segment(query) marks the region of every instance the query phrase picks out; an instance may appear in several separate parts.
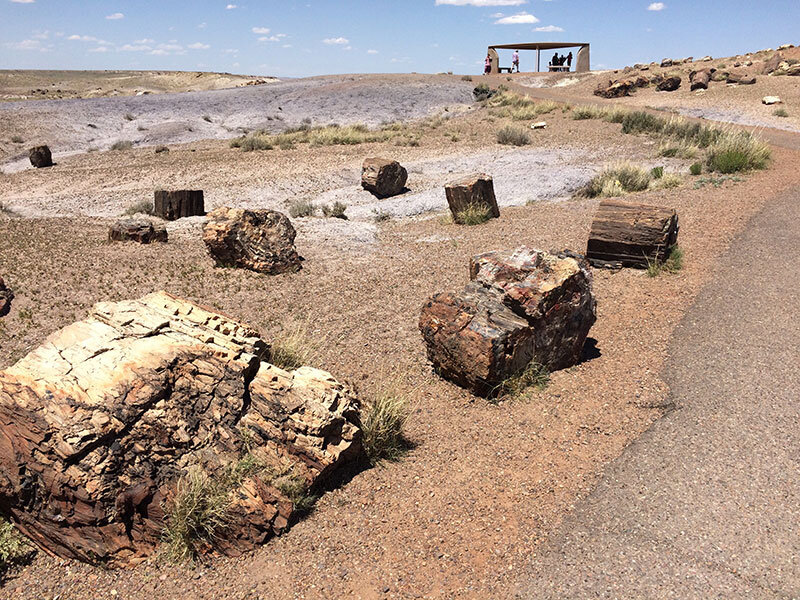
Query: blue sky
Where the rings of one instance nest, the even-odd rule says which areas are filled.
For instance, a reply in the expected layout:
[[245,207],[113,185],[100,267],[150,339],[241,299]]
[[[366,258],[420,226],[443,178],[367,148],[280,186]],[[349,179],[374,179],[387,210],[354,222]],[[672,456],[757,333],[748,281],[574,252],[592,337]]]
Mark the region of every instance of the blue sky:
[[[479,72],[488,44],[534,41],[591,42],[593,68],[606,68],[670,57],[737,54],[787,43],[800,44],[800,0],[667,0],[658,3],[645,0],[389,0],[0,0],[0,68],[213,70],[263,75],[292,76],[358,72]],[[535,58],[532,53],[522,53],[522,68],[531,67]]]

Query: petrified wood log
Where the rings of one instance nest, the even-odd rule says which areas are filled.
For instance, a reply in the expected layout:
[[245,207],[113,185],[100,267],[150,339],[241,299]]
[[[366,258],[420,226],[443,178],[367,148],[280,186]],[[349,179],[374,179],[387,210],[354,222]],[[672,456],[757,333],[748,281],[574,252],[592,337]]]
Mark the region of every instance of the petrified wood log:
[[715,69],[705,69],[697,71],[692,71],[690,74],[691,92],[700,89],[707,89]]
[[185,217],[196,216],[201,216],[205,214],[204,205],[204,195],[202,190],[183,190],[171,191],[157,190],[154,194],[154,214],[166,220],[174,220]]
[[447,292],[434,295],[422,308],[419,326],[426,343],[428,356],[437,372],[443,377],[482,396],[490,396],[506,378],[520,371],[533,361],[553,371],[576,364],[580,360],[585,339],[596,318],[591,274],[585,261],[565,253],[557,255],[523,247],[512,253],[494,252],[473,257],[470,267],[471,282],[460,292]]
[[6,286],[1,276],[0,279],[0,317],[5,316],[10,310],[11,302],[14,297],[13,291]]
[[45,168],[53,165],[51,151],[47,145],[33,147],[29,151],[29,159],[33,167],[38,168]]
[[665,77],[658,82],[656,86],[658,91],[662,91],[671,92],[676,90],[680,87],[681,83],[681,77],[677,76],[669,76]]
[[289,373],[260,360],[269,356],[269,346],[245,325],[160,291],[138,300],[97,304],[89,317],[51,335],[44,344],[0,375],[0,514],[13,520],[24,533],[50,554],[115,565],[133,564],[154,551],[165,526],[166,513],[182,474],[199,469],[212,479],[221,477],[246,456],[276,467],[248,471],[230,490],[227,525],[216,533],[215,549],[233,556],[288,528],[295,506],[274,475],[291,476],[304,488],[312,488],[341,464],[362,455],[357,399],[351,391],[324,372],[304,366]]
[[203,239],[211,255],[218,265],[245,268],[267,274],[276,274],[299,271],[301,267],[301,259],[296,250],[294,243],[296,232],[289,219],[280,212],[268,210],[251,210],[236,208],[220,207],[209,214],[208,220],[204,227]]
[[676,210],[646,205],[623,202],[618,200],[606,200],[601,202],[592,225],[587,247],[586,257],[593,266],[626,266],[646,268],[650,262],[664,259],[671,251],[676,242],[679,228]]
[[147,219],[139,218],[137,219],[122,219],[114,223],[109,230],[109,241],[133,241],[143,244],[148,244],[152,242],[168,242],[168,234],[166,229],[163,225],[155,224]]
[[366,190],[381,198],[394,196],[403,192],[408,178],[407,170],[394,160],[379,158],[366,158],[362,166],[362,187]]
[[447,201],[455,223],[461,223],[460,214],[471,206],[483,206],[487,207],[492,218],[498,218],[500,214],[495,196],[492,176],[478,173],[446,185],[445,189]]

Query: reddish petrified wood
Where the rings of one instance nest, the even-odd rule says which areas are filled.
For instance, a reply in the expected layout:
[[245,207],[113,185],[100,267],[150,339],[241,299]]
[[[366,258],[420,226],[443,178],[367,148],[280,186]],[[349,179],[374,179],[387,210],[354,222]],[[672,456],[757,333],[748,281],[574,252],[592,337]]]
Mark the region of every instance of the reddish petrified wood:
[[193,216],[201,216],[205,214],[204,205],[204,194],[202,190],[181,190],[171,191],[157,190],[154,194],[154,214],[166,220],[175,220],[181,218]]

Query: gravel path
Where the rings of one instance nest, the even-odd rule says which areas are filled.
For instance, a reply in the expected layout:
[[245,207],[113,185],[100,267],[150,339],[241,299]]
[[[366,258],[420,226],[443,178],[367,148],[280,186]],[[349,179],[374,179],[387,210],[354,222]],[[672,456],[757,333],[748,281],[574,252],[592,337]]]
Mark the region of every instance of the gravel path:
[[797,293],[800,269],[795,257],[800,238],[800,187],[769,203],[723,257],[716,274],[682,322],[673,341],[667,376],[676,410],[653,426],[609,470],[596,491],[568,518],[560,534],[531,563],[528,583],[521,587],[519,598],[800,598],[800,508],[800,476],[797,449],[800,445],[800,414],[797,403],[799,318]]

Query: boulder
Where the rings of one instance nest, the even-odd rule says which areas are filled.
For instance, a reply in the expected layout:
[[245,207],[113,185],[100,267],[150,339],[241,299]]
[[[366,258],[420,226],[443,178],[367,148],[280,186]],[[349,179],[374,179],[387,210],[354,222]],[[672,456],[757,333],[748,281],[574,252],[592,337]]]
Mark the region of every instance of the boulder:
[[701,62],[709,62],[713,60],[714,59],[710,56],[706,56],[698,60]]
[[366,158],[362,167],[362,188],[381,198],[394,196],[403,193],[408,177],[407,170],[394,160],[379,158]]
[[446,185],[445,189],[446,197],[454,222],[461,223],[461,213],[472,205],[483,206],[487,207],[492,218],[498,218],[500,214],[495,196],[492,177],[486,174],[479,173],[464,178]]
[[766,105],[771,105],[783,103],[779,97],[775,96],[766,96],[762,99],[762,103]]
[[14,297],[13,291],[6,286],[1,276],[0,279],[0,317],[5,316],[10,311],[11,303]]
[[660,66],[662,68],[666,68],[671,67],[674,65],[674,61],[671,59],[666,58],[661,61]]
[[211,255],[219,266],[244,268],[271,275],[289,272],[297,272],[301,267],[301,259],[296,250],[294,243],[296,232],[288,217],[279,212],[270,210],[252,210],[237,208],[221,207],[209,213],[203,232],[203,239]]
[[362,457],[357,398],[351,390],[324,371],[303,367],[288,373],[268,363],[269,347],[252,329],[227,317],[160,291],[138,300],[97,304],[88,317],[53,334],[37,349],[0,375],[0,512],[41,548],[58,556],[114,566],[132,565],[153,554],[170,520],[170,508],[181,499],[187,477],[210,482],[227,503],[224,523],[196,551],[237,555],[288,529],[300,494],[312,492],[341,465]]
[[634,81],[630,80],[618,80],[613,82],[609,81],[607,85],[601,84],[594,92],[595,95],[606,98],[617,98],[627,96],[629,96],[634,86]]
[[148,219],[140,218],[131,218],[127,219],[120,219],[111,226],[109,230],[109,241],[133,241],[143,244],[148,244],[152,242],[167,242],[168,236],[166,228],[162,225],[154,223]]
[[169,153],[169,148],[164,145],[160,145],[156,147],[154,152],[157,154],[162,153]]
[[539,121],[541,122],[536,122],[530,125],[531,129],[538,130],[542,130],[547,128],[547,123],[544,121]]
[[681,62],[685,64],[690,63],[692,63],[694,59],[692,58],[694,57],[685,57]]
[[504,380],[535,362],[552,371],[575,365],[581,358],[585,339],[596,318],[596,304],[592,288],[592,278],[587,264],[582,258],[570,253],[555,254],[523,247],[513,252],[493,252],[473,257],[470,266],[470,281],[462,291],[437,293],[425,303],[421,312],[419,327],[426,344],[428,357],[439,375],[482,396],[492,396]]
[[636,88],[644,88],[649,86],[651,82],[649,78],[639,75],[633,81],[633,86]]
[[29,159],[33,167],[38,168],[44,168],[53,166],[51,151],[47,145],[35,146],[29,150]]
[[690,78],[691,90],[694,91],[700,89],[707,89],[713,73],[713,70],[709,69],[704,69],[697,71],[692,71],[690,74]]
[[163,219],[171,221],[186,217],[197,216],[201,216],[205,214],[204,205],[204,194],[202,190],[176,190],[172,191],[158,190],[154,192],[154,214]]
[[785,60],[784,56],[780,53],[776,53],[768,59],[764,61],[762,69],[762,74],[768,75],[776,71],[779,67]]
[[752,76],[748,76],[746,73],[736,72],[732,72],[727,75],[726,82],[730,84],[751,85],[756,83],[756,78]]
[[682,81],[681,77],[677,76],[670,76],[664,78],[658,83],[656,87],[658,91],[662,91],[671,92],[677,90],[680,86]]

